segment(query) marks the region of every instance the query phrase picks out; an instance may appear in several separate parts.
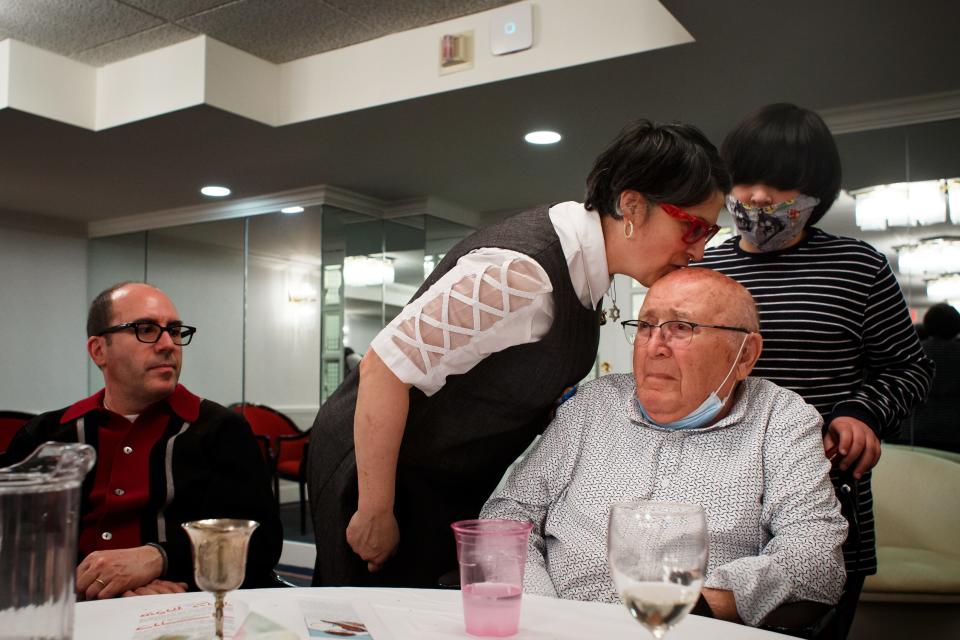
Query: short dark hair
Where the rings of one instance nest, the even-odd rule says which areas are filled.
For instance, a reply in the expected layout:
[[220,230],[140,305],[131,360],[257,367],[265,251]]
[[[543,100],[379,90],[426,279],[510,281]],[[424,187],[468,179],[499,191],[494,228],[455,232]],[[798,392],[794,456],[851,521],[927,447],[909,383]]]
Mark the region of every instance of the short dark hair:
[[929,308],[923,319],[923,325],[930,336],[942,339],[949,340],[955,338],[960,332],[960,312],[950,304],[944,303],[938,303]]
[[703,203],[714,191],[729,192],[731,184],[730,177],[716,148],[698,128],[683,123],[661,124],[642,119],[628,124],[597,158],[586,180],[585,208],[619,219],[618,200],[621,193],[627,189],[638,191],[652,204],[667,203],[683,207]]
[[721,155],[729,168],[734,184],[752,184],[761,183],[782,190],[796,189],[804,194],[818,198],[820,202],[813,210],[806,226],[811,226],[819,221],[836,200],[841,186],[842,170],[839,153],[834,139],[824,120],[813,111],[789,103],[778,103],[765,106],[750,115],[728,134],[721,147]]
[[110,327],[112,316],[112,296],[114,292],[123,287],[132,284],[144,284],[136,281],[125,281],[113,285],[103,291],[95,297],[91,304],[88,312],[87,325],[87,333],[88,337],[97,336]]

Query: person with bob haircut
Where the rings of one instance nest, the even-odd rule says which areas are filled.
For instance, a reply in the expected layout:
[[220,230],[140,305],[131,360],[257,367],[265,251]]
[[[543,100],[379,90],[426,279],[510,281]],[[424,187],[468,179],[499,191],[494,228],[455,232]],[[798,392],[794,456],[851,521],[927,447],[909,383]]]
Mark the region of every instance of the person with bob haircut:
[[853,525],[843,549],[848,579],[836,618],[837,638],[847,637],[865,576],[876,572],[876,553],[869,471],[880,458],[880,438],[899,432],[899,423],[926,397],[932,383],[933,365],[919,344],[903,295],[885,256],[863,241],[831,235],[815,226],[835,202],[841,183],[841,162],[833,136],[822,119],[813,111],[790,104],[772,104],[755,111],[729,133],[720,150],[735,183],[726,201],[740,235],[707,252],[700,266],[711,267],[737,280],[751,292],[759,308],[764,350],[753,373],[798,393],[821,413],[824,420],[824,452],[833,463],[831,477],[839,494],[852,496],[843,513]]
[[310,496],[318,550],[313,584],[435,587],[440,576],[458,565],[450,522],[476,517],[508,466],[546,426],[560,396],[590,372],[598,347],[601,302],[614,274],[625,274],[647,285],[703,256],[705,242],[719,229],[715,224],[730,182],[715,146],[695,126],[638,121],[627,126],[597,158],[588,177],[585,203],[565,202],[524,212],[475,233],[452,248],[398,316],[374,339],[359,365],[319,410],[311,436],[309,467]]

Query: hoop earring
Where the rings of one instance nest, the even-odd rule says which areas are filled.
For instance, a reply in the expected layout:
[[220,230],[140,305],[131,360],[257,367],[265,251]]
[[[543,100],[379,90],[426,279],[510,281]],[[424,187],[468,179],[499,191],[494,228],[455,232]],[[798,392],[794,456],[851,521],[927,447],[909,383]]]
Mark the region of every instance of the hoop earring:
[[629,239],[633,236],[634,228],[633,222],[629,220],[625,222],[624,229],[624,238]]

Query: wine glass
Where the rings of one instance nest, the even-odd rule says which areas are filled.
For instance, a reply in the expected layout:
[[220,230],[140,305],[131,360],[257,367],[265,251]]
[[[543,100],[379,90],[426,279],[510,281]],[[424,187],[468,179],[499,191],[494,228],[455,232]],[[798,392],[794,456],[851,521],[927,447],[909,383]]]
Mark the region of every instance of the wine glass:
[[229,519],[206,519],[181,524],[192,542],[193,561],[195,582],[200,589],[215,594],[215,609],[214,613],[216,636],[219,640],[223,640],[223,606],[226,592],[236,589],[243,584],[249,539],[253,532],[259,525],[257,521]]
[[615,504],[610,508],[607,555],[613,579],[620,597],[633,617],[647,628],[659,640],[693,608],[700,593],[707,560],[707,538],[705,514],[700,506],[691,504],[646,501],[626,504]]

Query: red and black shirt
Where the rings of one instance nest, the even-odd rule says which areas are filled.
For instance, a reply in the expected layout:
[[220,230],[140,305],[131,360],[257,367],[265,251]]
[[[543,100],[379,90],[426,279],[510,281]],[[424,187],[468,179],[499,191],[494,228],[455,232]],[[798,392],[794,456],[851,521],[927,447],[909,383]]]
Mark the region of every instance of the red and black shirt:
[[192,423],[198,418],[201,400],[179,384],[172,395],[140,414],[133,420],[104,408],[104,390],[76,403],[66,410],[60,420],[61,426],[76,422],[79,440],[86,442],[86,420],[78,421],[93,412],[100,412],[97,442],[98,463],[95,470],[92,488],[87,496],[89,507],[80,522],[78,550],[82,557],[96,550],[131,548],[142,544],[140,518],[150,499],[149,464],[150,453],[163,438],[172,414],[184,423]]
[[6,466],[23,459],[45,441],[82,442],[95,447],[99,459],[83,484],[80,514],[79,559],[96,550],[128,548],[155,542],[166,551],[168,563],[165,579],[193,583],[190,543],[180,524],[192,520],[223,517],[255,520],[261,524],[251,539],[245,586],[272,586],[271,571],[278,560],[282,546],[282,529],[259,445],[244,417],[208,400],[202,400],[179,384],[173,393],[132,420],[103,408],[103,390],[65,409],[38,415],[18,432],[1,462]]

